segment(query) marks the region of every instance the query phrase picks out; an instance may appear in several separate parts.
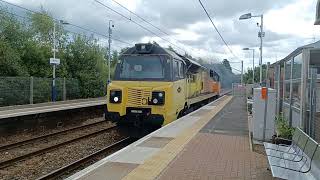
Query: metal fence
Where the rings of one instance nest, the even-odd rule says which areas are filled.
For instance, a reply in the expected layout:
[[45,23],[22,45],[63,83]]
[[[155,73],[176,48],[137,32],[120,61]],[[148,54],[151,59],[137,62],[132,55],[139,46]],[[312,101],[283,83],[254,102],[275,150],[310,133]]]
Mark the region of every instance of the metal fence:
[[246,86],[244,84],[238,83],[233,83],[232,86],[232,95],[235,96],[245,97],[246,95]]
[[[0,107],[3,106],[40,103],[47,102],[51,102],[52,89],[51,91],[52,85],[52,78],[24,77],[0,77]],[[56,96],[57,101],[66,100],[76,99],[80,98],[80,93],[79,82],[77,79],[69,78],[56,78],[56,84],[57,98]]]

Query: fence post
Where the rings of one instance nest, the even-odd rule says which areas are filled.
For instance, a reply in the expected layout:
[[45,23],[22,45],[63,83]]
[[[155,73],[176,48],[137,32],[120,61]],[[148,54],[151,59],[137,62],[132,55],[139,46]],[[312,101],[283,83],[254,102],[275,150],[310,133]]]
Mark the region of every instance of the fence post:
[[64,76],[63,81],[63,101],[66,101],[66,79]]
[[32,104],[33,104],[33,76],[31,76],[30,79],[30,90],[29,103]]

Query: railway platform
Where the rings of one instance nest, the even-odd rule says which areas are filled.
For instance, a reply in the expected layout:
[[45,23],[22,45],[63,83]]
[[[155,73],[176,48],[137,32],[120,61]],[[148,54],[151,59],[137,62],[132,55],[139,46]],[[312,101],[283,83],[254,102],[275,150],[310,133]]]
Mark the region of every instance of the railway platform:
[[103,159],[81,171],[69,177],[68,179],[156,179],[179,179],[183,180],[188,179],[272,179],[271,172],[267,170],[267,157],[262,153],[258,153],[251,150],[250,145],[247,110],[244,97],[223,96],[217,100],[199,109],[144,137],[121,150]]
[[72,100],[64,101],[52,102],[35,104],[21,105],[12,106],[0,107],[0,119],[11,118],[30,115],[45,113],[55,112],[59,111],[75,109],[79,108],[83,108],[97,106],[106,104],[106,100],[105,97],[101,97],[103,98],[96,98],[84,99]]

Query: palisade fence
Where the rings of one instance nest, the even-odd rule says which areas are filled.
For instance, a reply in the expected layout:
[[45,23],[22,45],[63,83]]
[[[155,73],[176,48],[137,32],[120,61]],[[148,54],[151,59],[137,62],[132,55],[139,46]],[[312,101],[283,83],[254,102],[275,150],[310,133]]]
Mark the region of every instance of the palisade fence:
[[[25,104],[33,104],[37,103],[50,102],[52,94],[52,78],[25,77],[0,77],[0,106],[20,105]],[[79,80],[71,78],[56,78],[56,94],[57,92],[56,99],[57,101],[77,99],[81,98],[79,84]]]

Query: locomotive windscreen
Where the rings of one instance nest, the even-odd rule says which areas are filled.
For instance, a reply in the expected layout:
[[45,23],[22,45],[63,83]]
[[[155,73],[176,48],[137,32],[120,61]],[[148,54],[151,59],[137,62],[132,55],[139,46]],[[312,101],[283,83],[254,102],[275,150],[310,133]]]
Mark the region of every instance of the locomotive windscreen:
[[140,81],[147,80],[153,80],[157,81],[158,80],[162,81],[171,79],[170,62],[170,61],[167,56],[148,55],[144,55],[142,56],[122,56],[121,60],[120,61],[117,65],[115,75],[115,80],[136,80]]

